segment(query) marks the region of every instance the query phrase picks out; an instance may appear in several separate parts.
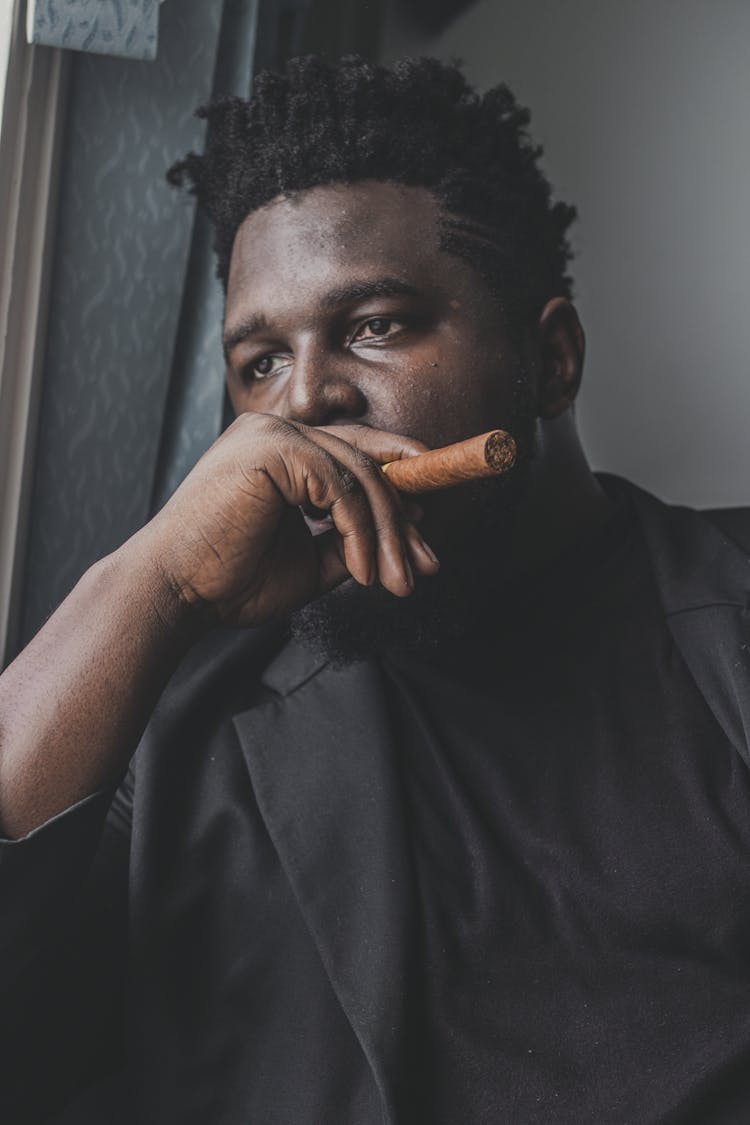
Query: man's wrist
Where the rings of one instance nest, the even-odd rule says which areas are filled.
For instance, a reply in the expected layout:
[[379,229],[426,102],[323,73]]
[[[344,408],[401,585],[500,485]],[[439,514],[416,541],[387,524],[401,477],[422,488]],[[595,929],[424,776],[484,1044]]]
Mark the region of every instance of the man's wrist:
[[149,541],[147,529],[143,529],[95,566],[102,569],[103,580],[130,604],[131,611],[139,621],[150,621],[153,627],[180,647],[188,647],[199,640],[213,625],[207,606],[191,602]]

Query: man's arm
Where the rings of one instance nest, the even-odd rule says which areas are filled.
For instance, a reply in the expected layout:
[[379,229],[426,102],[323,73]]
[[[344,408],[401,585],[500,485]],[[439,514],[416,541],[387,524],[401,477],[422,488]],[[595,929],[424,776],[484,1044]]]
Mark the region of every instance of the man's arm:
[[[357,425],[312,430],[268,415],[242,415],[202,459],[161,512],[120,549],[90,569],[45,626],[0,679],[0,830],[9,838],[20,838],[89,794],[114,784],[125,769],[164,685],[191,644],[215,624],[254,626],[281,616],[351,576],[364,585],[378,580],[399,597],[412,592],[413,572],[434,573],[437,563],[402,510],[399,498],[378,467],[378,463],[425,450],[420,443]],[[330,510],[336,531],[313,539],[304,523],[300,507]]]
[[163,687],[196,635],[196,624],[183,603],[166,589],[164,580],[136,537],[118,551],[93,566],[42,629],[0,679],[0,835],[19,838],[97,790],[113,787],[124,771]]

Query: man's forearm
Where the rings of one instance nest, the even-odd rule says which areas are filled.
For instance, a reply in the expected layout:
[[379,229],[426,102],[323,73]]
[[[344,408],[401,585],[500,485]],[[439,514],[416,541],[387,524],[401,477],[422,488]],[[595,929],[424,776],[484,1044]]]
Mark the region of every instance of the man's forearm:
[[197,635],[196,628],[135,538],[117,551],[92,567],[28,646],[0,678],[0,834],[18,839],[95,790],[113,783],[125,769],[160,694],[176,666]]
[[[10,837],[20,837],[99,788],[113,783],[125,768],[161,692],[188,647],[213,623],[252,627],[281,617],[351,577],[368,586],[376,580],[399,597],[412,591],[415,573],[433,574],[440,564],[403,513],[397,494],[378,466],[384,461],[426,451],[414,440],[361,426],[336,426],[337,434],[294,425],[275,416],[248,413],[237,419],[206,453],[156,517],[116,552],[91,568],[37,636],[0,679],[0,830]],[[330,511],[335,531],[315,539],[310,535],[300,510],[309,507]]]

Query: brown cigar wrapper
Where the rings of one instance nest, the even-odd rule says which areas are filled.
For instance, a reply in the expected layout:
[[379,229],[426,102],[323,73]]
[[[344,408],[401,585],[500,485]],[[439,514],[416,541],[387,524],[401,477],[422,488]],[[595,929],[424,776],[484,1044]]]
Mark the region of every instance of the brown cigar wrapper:
[[495,430],[452,445],[433,450],[423,454],[386,463],[382,467],[388,478],[399,491],[410,494],[417,494],[449,487],[464,482],[502,474],[513,466],[516,456],[516,443],[511,435],[501,430]]

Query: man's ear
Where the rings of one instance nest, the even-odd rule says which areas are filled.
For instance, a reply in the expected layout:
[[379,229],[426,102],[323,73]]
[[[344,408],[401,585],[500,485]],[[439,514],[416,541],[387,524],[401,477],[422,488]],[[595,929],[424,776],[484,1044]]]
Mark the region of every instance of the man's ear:
[[585,346],[585,336],[576,311],[566,298],[557,297],[547,303],[541,313],[538,325],[538,336],[541,359],[541,366],[537,396],[538,416],[543,419],[555,419],[570,408],[579,390],[582,374]]

